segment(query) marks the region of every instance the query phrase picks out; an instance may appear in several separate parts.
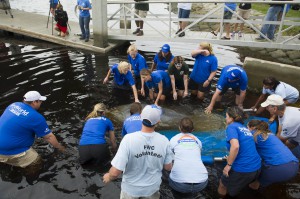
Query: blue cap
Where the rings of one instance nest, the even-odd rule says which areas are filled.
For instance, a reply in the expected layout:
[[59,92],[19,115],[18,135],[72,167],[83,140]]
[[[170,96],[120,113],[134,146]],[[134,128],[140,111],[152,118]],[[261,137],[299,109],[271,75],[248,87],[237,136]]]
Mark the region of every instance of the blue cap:
[[170,52],[170,46],[168,44],[164,44],[162,47],[162,52],[166,53],[169,52]]
[[227,78],[231,80],[235,80],[240,78],[241,76],[241,70],[237,69],[230,70],[229,68],[229,71],[227,73]]

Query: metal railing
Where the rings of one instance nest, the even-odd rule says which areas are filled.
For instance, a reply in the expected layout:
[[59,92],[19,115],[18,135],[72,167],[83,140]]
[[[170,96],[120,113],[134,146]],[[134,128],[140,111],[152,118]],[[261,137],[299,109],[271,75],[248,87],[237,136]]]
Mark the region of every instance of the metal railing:
[[[141,20],[153,30],[158,33],[159,36],[170,40],[176,38],[180,34],[193,27],[200,22],[205,23],[219,23],[220,27],[220,33],[217,39],[220,40],[223,33],[223,23],[244,23],[252,29],[259,35],[271,43],[276,43],[284,44],[300,36],[300,33],[283,39],[282,34],[294,27],[300,26],[300,18],[288,18],[283,14],[280,21],[265,21],[263,16],[257,17],[252,15],[249,19],[245,20],[234,11],[224,4],[226,3],[233,3],[272,4],[284,4],[283,13],[285,13],[287,8],[287,4],[295,4],[300,3],[300,1],[262,1],[232,0],[228,1],[212,0],[178,0],[160,1],[150,0],[145,3],[152,4],[161,4],[163,3],[168,5],[168,12],[164,14],[155,14],[150,10],[146,18],[142,18],[133,12],[133,5],[140,3],[133,1],[123,1],[111,0],[106,2],[108,5],[119,4],[120,8],[116,10],[113,14],[109,14],[107,22],[114,21],[112,25],[108,27],[108,30],[113,30],[118,22],[132,20],[130,21]],[[206,14],[202,15],[193,14],[189,19],[179,19],[176,14],[172,13],[172,3],[201,3],[218,4],[211,10],[209,10]],[[267,36],[260,31],[259,24],[272,24],[278,26],[277,37],[275,41],[270,40]],[[180,21],[187,21],[191,23],[183,30],[175,34],[175,29],[171,26]],[[151,23],[151,21],[158,21],[165,25],[167,29],[167,34],[165,34]],[[238,19],[223,19],[224,10],[225,8],[233,14]],[[128,29],[125,22],[125,35],[129,34]],[[283,27],[287,25],[287,29]],[[216,15],[217,12],[220,15]]]

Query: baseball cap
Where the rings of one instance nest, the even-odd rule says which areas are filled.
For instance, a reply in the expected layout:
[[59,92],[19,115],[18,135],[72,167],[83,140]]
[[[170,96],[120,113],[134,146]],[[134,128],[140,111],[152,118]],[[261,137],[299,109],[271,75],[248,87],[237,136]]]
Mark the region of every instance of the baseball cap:
[[274,94],[270,95],[269,95],[266,101],[262,103],[261,104],[262,107],[266,107],[270,105],[278,106],[284,104],[284,101],[282,97],[278,95]]
[[168,44],[164,44],[162,47],[162,52],[166,53],[169,52],[170,52],[170,46]]
[[235,69],[230,71],[227,73],[227,78],[231,80],[235,80],[240,78],[241,74],[241,71],[239,69]]
[[30,91],[26,93],[23,97],[24,101],[34,101],[38,100],[45,101],[47,98],[48,97],[42,96],[41,95],[39,92],[35,91]]
[[153,104],[154,105],[149,105],[145,106],[143,110],[142,109],[141,117],[143,125],[148,126],[146,127],[151,127],[155,125],[159,122],[161,117],[162,111],[161,107],[157,106]]

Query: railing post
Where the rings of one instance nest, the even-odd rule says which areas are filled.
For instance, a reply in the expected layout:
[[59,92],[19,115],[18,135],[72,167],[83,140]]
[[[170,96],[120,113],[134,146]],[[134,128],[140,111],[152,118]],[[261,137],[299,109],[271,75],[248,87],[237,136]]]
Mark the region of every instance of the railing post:
[[169,1],[169,38],[171,38],[171,16],[172,12],[171,14],[172,6],[172,5]]
[[93,32],[94,44],[92,45],[99,47],[104,48],[108,46],[108,38],[107,19],[107,0],[100,0],[102,1],[96,0],[92,0],[93,28]]
[[120,29],[125,29],[126,31],[126,35],[127,33],[127,29],[131,29],[131,20],[128,20],[129,17],[127,17],[127,13],[128,13],[126,9],[125,10],[125,6],[131,7],[131,4],[126,4],[124,3],[119,5],[123,8],[120,11]]
[[276,42],[279,42],[279,40],[282,34],[282,29],[285,17],[287,6],[287,4],[285,4],[284,7],[281,18],[280,26],[279,27],[278,34],[276,40]]

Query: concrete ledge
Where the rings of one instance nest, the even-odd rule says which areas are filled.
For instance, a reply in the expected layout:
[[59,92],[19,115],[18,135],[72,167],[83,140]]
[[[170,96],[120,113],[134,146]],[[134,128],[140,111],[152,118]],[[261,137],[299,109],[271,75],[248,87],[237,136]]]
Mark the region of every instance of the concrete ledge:
[[248,84],[249,88],[255,91],[257,91],[261,92],[263,79],[268,76],[272,76],[276,77],[279,81],[282,81],[287,83],[293,86],[299,90],[300,90],[300,67],[284,64],[258,59],[253,58],[249,57],[246,57],[243,65],[247,73],[249,81]]

